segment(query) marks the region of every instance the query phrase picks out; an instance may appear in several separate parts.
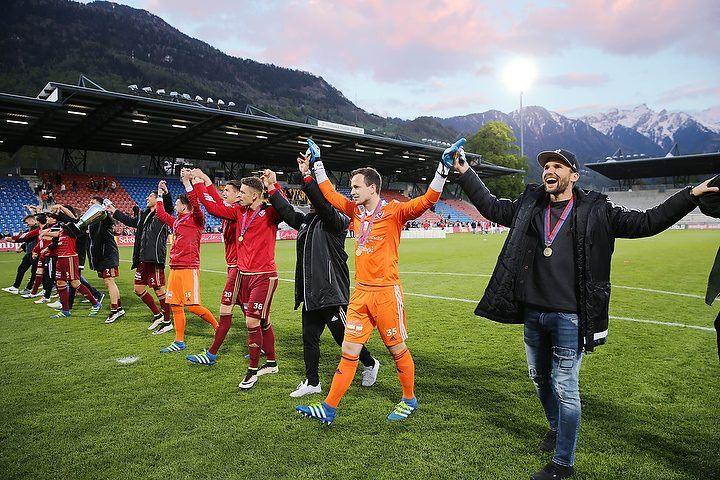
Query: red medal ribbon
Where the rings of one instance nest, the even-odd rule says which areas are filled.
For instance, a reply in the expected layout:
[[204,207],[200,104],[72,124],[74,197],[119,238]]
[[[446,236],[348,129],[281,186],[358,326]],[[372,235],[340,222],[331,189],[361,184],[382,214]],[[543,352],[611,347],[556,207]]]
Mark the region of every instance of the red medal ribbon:
[[369,238],[375,219],[381,215],[382,209],[382,200],[380,200],[374,212],[370,215],[370,219],[366,221],[368,214],[367,214],[360,220],[364,223],[361,223],[361,231],[357,238],[358,245],[363,246],[366,244]]
[[551,230],[550,223],[551,214],[550,216],[551,207],[549,202],[546,208],[544,229],[545,245],[550,246],[556,237],[560,229],[565,222],[572,208],[574,201],[574,195],[568,202],[563,211],[559,220]]
[[247,212],[247,208],[245,211],[242,218],[241,229],[240,237],[244,237],[245,233],[251,226],[254,220],[261,210],[261,206],[259,206],[253,213],[250,218],[246,227]]

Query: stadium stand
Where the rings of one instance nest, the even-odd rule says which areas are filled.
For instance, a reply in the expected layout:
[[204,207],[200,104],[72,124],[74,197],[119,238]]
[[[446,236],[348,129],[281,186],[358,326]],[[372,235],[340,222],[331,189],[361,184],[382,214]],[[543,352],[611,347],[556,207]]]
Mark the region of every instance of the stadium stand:
[[25,229],[22,219],[29,212],[25,209],[25,205],[37,205],[38,201],[26,179],[15,177],[10,178],[0,178],[0,232],[5,233],[19,233]]
[[488,222],[486,218],[482,216],[474,206],[468,202],[460,199],[443,199],[441,202],[451,208],[459,214],[457,215],[463,215],[470,220],[460,220],[463,221]]
[[[146,203],[146,199],[150,192],[157,190],[159,178],[137,177],[131,177],[122,176],[116,177],[132,199],[134,204],[138,204],[142,209]],[[179,179],[174,178],[165,180],[173,199],[176,199],[180,194],[185,193],[185,189],[182,183]],[[222,220],[208,214],[202,206],[205,215],[206,227],[213,229],[221,226]]]
[[[387,202],[394,200],[405,202],[411,199],[396,191],[386,190],[381,193],[381,198]],[[442,217],[432,211],[428,210],[415,221],[422,222],[427,221],[431,223],[436,223],[441,221]],[[351,189],[347,187],[336,187],[337,191],[350,198]]]
[[[135,203],[115,177],[80,174],[62,173],[62,182],[66,187],[65,192],[60,192],[60,185],[53,185],[53,192],[55,203],[70,205],[74,207],[80,216],[88,207],[89,203],[94,196],[99,196],[110,199],[119,209],[126,211],[130,211]],[[117,187],[112,192],[110,189],[97,191],[90,188],[90,181],[94,180],[98,181],[104,178],[108,186],[115,182]],[[52,174],[46,173],[41,175],[42,180],[46,182],[52,182]],[[74,181],[77,185],[77,191],[74,191],[72,187]]]

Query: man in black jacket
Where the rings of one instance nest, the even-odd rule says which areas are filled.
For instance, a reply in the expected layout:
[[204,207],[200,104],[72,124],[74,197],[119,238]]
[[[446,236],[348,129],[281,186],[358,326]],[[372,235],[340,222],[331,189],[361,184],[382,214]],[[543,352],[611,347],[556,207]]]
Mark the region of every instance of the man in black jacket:
[[[136,270],[134,280],[134,292],[148,307],[153,315],[153,321],[148,328],[155,334],[161,334],[172,330],[170,307],[165,300],[166,286],[164,270],[166,259],[168,236],[170,231],[168,227],[156,217],[155,210],[158,199],[157,192],[153,191],[148,196],[146,200],[146,208],[141,212],[138,206],[134,207],[132,217],[119,210],[113,205],[108,205],[106,209],[114,219],[130,227],[135,229],[135,235],[132,264],[131,268]],[[166,212],[172,213],[174,209],[171,196],[168,192],[162,199]],[[146,286],[153,289],[160,305],[160,309],[146,288]]]
[[[29,214],[22,219],[28,230],[16,235],[5,237],[3,240],[7,242],[13,242],[22,244],[18,252],[23,251],[24,254],[18,267],[15,281],[13,285],[2,289],[4,291],[13,294],[25,294],[29,293],[34,279],[36,264],[32,257],[32,251],[38,240],[38,235],[41,227],[35,215]],[[20,287],[25,273],[32,268],[29,282],[27,287],[21,291]]]
[[461,155],[454,167],[461,174],[457,181],[479,212],[489,220],[511,228],[484,295],[476,309],[475,314],[503,323],[523,323],[528,370],[551,428],[538,448],[542,451],[556,451],[552,461],[531,478],[540,480],[566,478],[573,475],[574,456],[580,423],[579,371],[583,352],[605,343],[608,331],[608,311],[610,291],[610,264],[615,238],[637,238],[651,236],[669,228],[697,206],[697,197],[718,189],[704,183],[692,188],[685,188],[654,208],[641,212],[614,205],[601,193],[575,188],[579,176],[576,156],[565,149],[539,153],[538,161],[543,170],[543,185],[529,185],[516,201],[494,197]]
[[[344,245],[350,219],[329,204],[321,193],[317,184],[310,174],[309,158],[298,158],[299,169],[304,177],[302,189],[308,198],[312,207],[308,215],[296,211],[279,189],[269,195],[270,202],[285,222],[299,232],[296,243],[297,256],[295,276],[295,310],[303,302],[302,321],[303,344],[306,379],[289,395],[295,398],[322,391],[319,379],[320,337],[326,325],[338,345],[342,345],[349,294],[349,273]],[[363,345],[359,358],[363,364],[362,385],[368,387],[375,383],[380,364]],[[269,190],[276,182],[276,174],[267,169],[262,178]]]
[[[115,280],[119,273],[119,253],[114,231],[114,222],[111,216],[107,215],[103,219],[92,224],[88,227],[89,235],[88,255],[92,269],[98,273],[98,277],[102,278],[110,297],[110,312],[105,321],[108,325],[126,314],[121,304],[120,292]],[[90,205],[96,205],[104,207],[104,201],[102,197],[96,196],[90,201]]]

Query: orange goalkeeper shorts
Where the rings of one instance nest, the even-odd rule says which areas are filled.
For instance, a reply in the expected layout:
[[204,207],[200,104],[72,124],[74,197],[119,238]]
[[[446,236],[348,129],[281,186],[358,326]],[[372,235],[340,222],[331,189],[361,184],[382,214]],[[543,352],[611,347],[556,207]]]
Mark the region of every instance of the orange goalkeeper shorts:
[[166,299],[167,303],[171,305],[196,305],[200,304],[199,280],[199,269],[170,269],[169,279],[167,288]]
[[376,326],[385,345],[389,347],[402,343],[407,339],[407,322],[404,308],[403,291],[401,285],[376,287],[357,284],[351,296],[348,308],[345,329],[344,340],[349,342],[365,344],[369,339]]

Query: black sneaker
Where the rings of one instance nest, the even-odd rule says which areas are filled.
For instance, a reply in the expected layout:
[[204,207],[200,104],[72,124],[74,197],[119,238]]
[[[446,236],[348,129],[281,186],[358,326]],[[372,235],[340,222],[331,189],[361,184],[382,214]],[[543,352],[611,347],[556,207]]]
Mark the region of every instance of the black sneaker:
[[544,438],[538,447],[538,450],[542,452],[552,452],[555,450],[557,437],[557,431],[548,430]]
[[549,462],[543,469],[531,476],[531,480],[552,480],[569,478],[575,474],[573,466],[568,467],[557,464],[553,462]]

